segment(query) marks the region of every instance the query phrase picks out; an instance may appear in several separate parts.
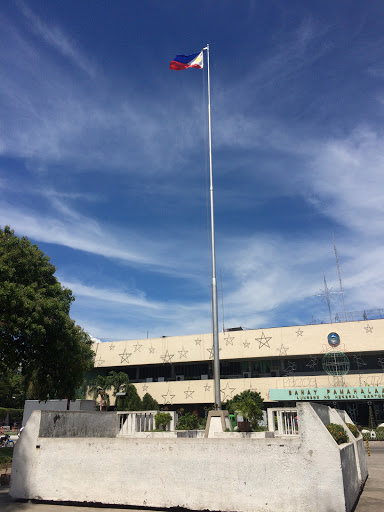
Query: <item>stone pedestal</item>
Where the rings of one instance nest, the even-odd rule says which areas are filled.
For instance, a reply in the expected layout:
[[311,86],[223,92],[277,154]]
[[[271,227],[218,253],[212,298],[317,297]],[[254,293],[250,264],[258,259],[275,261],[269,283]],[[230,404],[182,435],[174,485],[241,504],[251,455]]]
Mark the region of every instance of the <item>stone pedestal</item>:
[[205,432],[205,436],[203,436],[207,438],[214,437],[215,432],[224,432],[228,429],[232,432],[232,427],[229,416],[229,412],[226,410],[213,410],[209,411],[207,421]]

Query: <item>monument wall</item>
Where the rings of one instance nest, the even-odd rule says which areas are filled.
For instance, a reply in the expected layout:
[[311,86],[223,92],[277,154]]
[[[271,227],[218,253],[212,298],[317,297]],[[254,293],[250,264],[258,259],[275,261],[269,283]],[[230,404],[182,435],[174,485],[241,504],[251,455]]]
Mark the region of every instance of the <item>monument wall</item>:
[[[329,433],[310,403],[298,403],[299,436],[283,438],[234,438],[234,434],[222,432],[218,438],[177,438],[141,437],[78,437],[62,437],[67,434],[59,428],[53,434],[47,431],[53,413],[34,411],[15,448],[10,495],[16,498],[52,501],[67,501],[137,506],[155,508],[183,507],[194,510],[206,510],[249,512],[293,512],[299,510],[315,510],[319,512],[350,512],[364,482],[355,444],[362,443],[362,439],[338,446]],[[83,424],[88,413],[72,413],[72,418],[65,421],[73,427],[78,416]],[[63,412],[59,415],[70,416],[72,412]],[[89,423],[95,417],[93,412],[88,418]],[[337,415],[337,421],[343,424],[341,417]],[[109,421],[117,422],[117,416]]]

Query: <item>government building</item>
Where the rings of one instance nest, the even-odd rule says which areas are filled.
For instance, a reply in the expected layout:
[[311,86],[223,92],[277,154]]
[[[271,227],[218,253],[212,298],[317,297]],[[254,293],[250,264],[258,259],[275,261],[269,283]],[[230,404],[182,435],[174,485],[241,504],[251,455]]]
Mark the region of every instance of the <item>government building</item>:
[[[219,334],[221,389],[221,400],[225,402],[245,390],[254,390],[260,393],[267,407],[295,406],[297,401],[309,400],[345,409],[355,422],[366,426],[373,416],[377,424],[384,421],[384,319],[369,320],[248,330],[240,328],[229,329]],[[93,347],[96,354],[91,379],[100,374],[107,375],[111,370],[126,372],[142,398],[147,391],[157,400],[161,408],[195,410],[202,416],[214,403],[213,358],[212,334],[192,335],[97,343]]]

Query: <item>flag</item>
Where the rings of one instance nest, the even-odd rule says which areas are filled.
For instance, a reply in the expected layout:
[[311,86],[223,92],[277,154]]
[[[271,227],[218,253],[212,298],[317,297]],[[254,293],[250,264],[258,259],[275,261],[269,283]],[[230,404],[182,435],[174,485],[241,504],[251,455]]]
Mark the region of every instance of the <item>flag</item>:
[[184,55],[178,55],[171,61],[170,66],[170,70],[183,70],[189,68],[194,68],[203,69],[203,49],[202,51],[188,56]]

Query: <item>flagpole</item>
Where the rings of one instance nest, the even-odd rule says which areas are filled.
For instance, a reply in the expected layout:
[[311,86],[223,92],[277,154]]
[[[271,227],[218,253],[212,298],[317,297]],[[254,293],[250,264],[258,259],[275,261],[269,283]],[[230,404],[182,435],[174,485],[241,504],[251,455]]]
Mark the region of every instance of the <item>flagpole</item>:
[[219,342],[218,333],[218,313],[217,290],[216,270],[215,251],[214,211],[213,181],[212,162],[212,151],[211,128],[211,113],[210,90],[210,72],[209,49],[209,43],[203,50],[206,50],[207,54],[208,93],[208,121],[209,143],[210,186],[210,200],[211,222],[211,241],[212,263],[212,316],[213,338],[214,381],[214,388],[215,404],[216,408],[221,409],[220,376]]

